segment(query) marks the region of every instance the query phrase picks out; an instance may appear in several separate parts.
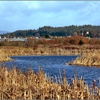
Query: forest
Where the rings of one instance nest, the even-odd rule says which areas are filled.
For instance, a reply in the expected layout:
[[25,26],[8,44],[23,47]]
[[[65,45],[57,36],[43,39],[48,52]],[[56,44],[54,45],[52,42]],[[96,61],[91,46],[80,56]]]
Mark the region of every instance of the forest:
[[1,37],[6,37],[10,38],[15,37],[33,37],[31,36],[40,37],[47,37],[48,39],[48,36],[71,36],[75,35],[73,36],[77,35],[86,37],[95,38],[99,38],[100,36],[100,26],[96,26],[88,25],[79,26],[71,25],[72,26],[58,27],[53,27],[49,26],[39,27],[36,31],[35,29],[21,30],[17,30],[13,32],[4,34],[1,34]]

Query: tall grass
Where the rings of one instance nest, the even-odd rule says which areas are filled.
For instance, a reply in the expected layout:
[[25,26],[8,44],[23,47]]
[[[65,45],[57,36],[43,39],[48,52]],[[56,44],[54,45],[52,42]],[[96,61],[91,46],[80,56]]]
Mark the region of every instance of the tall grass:
[[34,99],[34,100],[38,99],[42,100],[49,99],[61,100],[70,99],[81,99],[79,100],[88,99],[100,99],[100,89],[93,84],[93,85],[94,86],[90,87],[84,82],[83,78],[78,79],[76,74],[75,72],[74,77],[75,78],[71,79],[71,83],[68,83],[68,81],[65,74],[67,73],[64,70],[62,76],[61,71],[59,77],[57,76],[55,76],[56,82],[54,82],[54,77],[49,76],[51,75],[46,75],[42,69],[40,68],[36,74],[33,70],[29,69],[26,69],[28,70],[22,72],[19,68],[15,68],[13,65],[11,69],[10,69],[3,64],[0,68],[0,98],[1,100],[8,99],[14,99],[12,100],[19,99],[26,100],[26,99],[30,100]]

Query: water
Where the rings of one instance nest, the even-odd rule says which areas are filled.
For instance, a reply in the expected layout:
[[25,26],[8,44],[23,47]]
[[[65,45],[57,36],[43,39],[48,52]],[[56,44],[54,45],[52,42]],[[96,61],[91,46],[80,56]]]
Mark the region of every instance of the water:
[[97,85],[99,85],[100,69],[100,68],[94,67],[77,66],[71,65],[66,65],[65,63],[75,59],[78,56],[14,56],[10,58],[16,59],[14,61],[10,61],[5,63],[6,66],[11,67],[13,65],[17,67],[20,67],[22,71],[23,70],[24,70],[28,67],[29,67],[35,71],[35,72],[40,68],[38,67],[42,67],[45,73],[49,73],[50,76],[54,76],[57,75],[58,77],[59,73],[59,69],[60,70],[62,74],[63,70],[62,72],[63,68],[66,72],[66,75],[68,79],[74,78],[73,77],[76,70],[77,74],[77,75],[79,79],[82,75],[83,77],[83,78],[87,84],[88,83],[90,86],[92,83],[92,82],[94,79],[97,80]]

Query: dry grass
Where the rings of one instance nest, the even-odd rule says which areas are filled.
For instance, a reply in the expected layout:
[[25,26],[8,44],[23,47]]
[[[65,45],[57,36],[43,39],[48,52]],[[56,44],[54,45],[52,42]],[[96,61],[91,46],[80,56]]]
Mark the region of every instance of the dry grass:
[[[38,99],[42,100],[49,99],[63,100],[68,99],[82,99],[80,100],[87,99],[100,99],[100,89],[94,85],[93,87],[89,88],[87,84],[84,84],[84,80],[82,78],[80,79],[77,78],[75,74],[74,77],[72,80],[71,84],[69,84],[66,77],[65,76],[65,71],[64,73],[64,77],[62,78],[60,78],[56,77],[56,82],[52,81],[54,80],[52,76],[51,78],[49,75],[48,79],[43,71],[44,70],[39,69],[37,73],[34,73],[34,71],[29,69],[28,70],[23,72],[19,69],[14,67],[11,68],[13,69],[9,69],[3,65],[0,68],[0,98],[1,100],[8,99],[19,99],[26,100],[26,99],[30,100],[34,99],[34,100]],[[96,93],[93,92],[95,91]]]

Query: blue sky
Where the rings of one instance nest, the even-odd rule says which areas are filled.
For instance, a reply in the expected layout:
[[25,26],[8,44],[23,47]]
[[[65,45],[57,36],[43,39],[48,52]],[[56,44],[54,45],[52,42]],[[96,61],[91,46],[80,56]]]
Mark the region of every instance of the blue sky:
[[100,25],[100,1],[0,1],[0,30],[8,31],[10,32],[18,30],[37,29],[40,27],[47,26],[58,27],[74,25],[89,25],[87,24],[96,25]]

